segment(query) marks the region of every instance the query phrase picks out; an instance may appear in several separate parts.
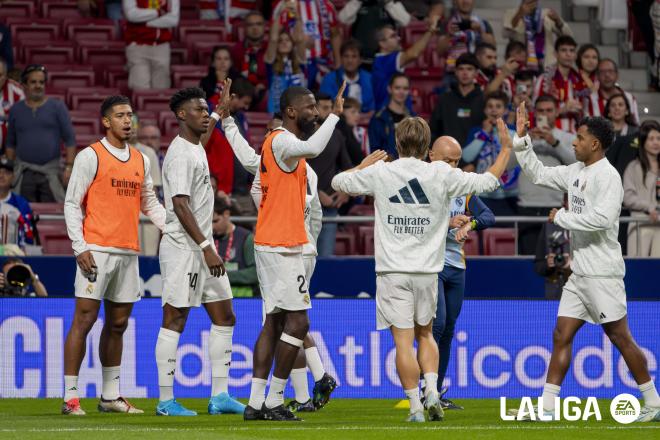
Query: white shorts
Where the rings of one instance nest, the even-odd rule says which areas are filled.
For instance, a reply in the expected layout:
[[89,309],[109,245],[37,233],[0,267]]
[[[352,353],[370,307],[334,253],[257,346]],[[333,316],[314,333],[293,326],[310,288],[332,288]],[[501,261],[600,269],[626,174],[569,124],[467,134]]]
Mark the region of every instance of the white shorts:
[[90,282],[83,274],[78,265],[74,284],[76,297],[100,300],[106,299],[113,302],[122,303],[132,303],[140,300],[140,282],[137,255],[115,254],[91,250],[91,252],[97,267],[97,277],[95,282]]
[[423,326],[427,325],[435,318],[438,294],[438,278],[437,274],[388,273],[384,274],[377,274],[376,282],[377,286],[376,297],[377,317],[377,330],[383,330],[393,326],[401,329],[414,328],[415,324]]
[[307,283],[309,284],[313,275],[315,269],[316,261],[316,256],[303,256],[303,261],[306,277]]
[[627,308],[625,287],[622,279],[604,278],[590,278],[572,274],[563,288],[557,316],[571,317],[592,323],[601,324],[619,320],[627,315]]
[[283,310],[290,311],[306,310],[311,308],[307,274],[301,253],[288,253],[264,252],[255,249],[256,268],[266,314],[278,313]]
[[198,307],[203,303],[208,303],[232,298],[230,283],[226,274],[218,278],[211,276],[201,251],[183,249],[176,247],[164,239],[160,245],[160,266],[163,285],[162,294],[162,305],[169,304],[174,307],[179,308]]

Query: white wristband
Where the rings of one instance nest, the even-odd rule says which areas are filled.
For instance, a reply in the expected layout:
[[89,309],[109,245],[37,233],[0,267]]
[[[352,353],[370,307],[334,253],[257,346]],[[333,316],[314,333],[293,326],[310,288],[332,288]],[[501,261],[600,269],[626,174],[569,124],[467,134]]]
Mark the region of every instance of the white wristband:
[[211,244],[208,239],[199,244],[200,249],[204,250],[207,247],[211,245]]
[[220,115],[217,113],[216,112],[212,112],[210,116],[210,117],[216,121],[216,122],[220,120]]

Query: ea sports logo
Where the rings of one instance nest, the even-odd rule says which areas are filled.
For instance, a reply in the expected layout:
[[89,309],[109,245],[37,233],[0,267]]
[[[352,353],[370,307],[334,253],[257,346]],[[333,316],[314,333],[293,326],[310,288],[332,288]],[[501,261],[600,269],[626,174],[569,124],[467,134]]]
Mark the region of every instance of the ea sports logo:
[[640,404],[637,398],[630,394],[620,394],[613,399],[610,406],[610,412],[615,421],[622,424],[628,424],[634,422],[640,414]]

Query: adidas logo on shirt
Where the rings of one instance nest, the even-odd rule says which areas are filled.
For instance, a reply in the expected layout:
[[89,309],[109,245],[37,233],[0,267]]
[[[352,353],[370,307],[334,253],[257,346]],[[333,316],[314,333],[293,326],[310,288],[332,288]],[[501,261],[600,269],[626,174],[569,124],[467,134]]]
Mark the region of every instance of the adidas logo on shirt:
[[389,198],[389,201],[393,203],[418,204],[430,204],[430,203],[419,182],[416,178],[408,180],[408,184],[399,190],[398,193]]
[[575,179],[577,180],[573,183],[573,187],[577,187],[575,188],[579,187],[579,179]]

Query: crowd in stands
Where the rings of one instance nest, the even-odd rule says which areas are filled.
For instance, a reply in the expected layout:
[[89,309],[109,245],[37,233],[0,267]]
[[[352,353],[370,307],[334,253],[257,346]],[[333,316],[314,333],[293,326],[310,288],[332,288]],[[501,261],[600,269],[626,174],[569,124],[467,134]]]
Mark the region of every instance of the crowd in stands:
[[[406,116],[421,115],[430,122],[433,140],[442,134],[456,138],[463,148],[462,169],[480,173],[488,169],[501,149],[495,121],[502,116],[513,127],[516,107],[524,101],[532,116],[531,134],[537,155],[546,166],[566,165],[576,161],[572,146],[578,121],[585,116],[605,116],[613,122],[618,137],[607,156],[620,173],[626,189],[622,214],[658,221],[660,126],[655,120],[642,122],[635,95],[619,86],[618,61],[600,56],[597,45],[576,41],[568,22],[541,0],[521,0],[516,8],[502,11],[503,35],[496,35],[490,22],[474,13],[480,0],[284,0],[277,2],[254,0],[79,0],[54,10],[72,22],[49,33],[47,2],[17,1],[26,3],[35,22],[43,24],[47,36],[81,37],[72,43],[73,60],[90,61],[90,48],[100,47],[100,59],[113,53],[124,61],[118,70],[97,60],[88,86],[100,86],[99,94],[120,92],[131,95],[137,113],[131,143],[158,165],[177,127],[165,104],[173,88],[196,85],[205,90],[210,109],[216,107],[225,79],[233,79],[231,112],[242,135],[259,151],[268,122],[279,110],[279,97],[288,86],[304,85],[316,93],[321,123],[332,110],[332,99],[343,81],[347,82],[344,113],[324,153],[309,162],[319,176],[319,195],[325,217],[369,213],[369,201],[334,192],[329,184],[335,174],[357,165],[373,149],[383,149],[396,160],[395,128]],[[97,131],[77,132],[85,118],[70,82],[56,88],[50,73],[61,63],[41,60],[35,44],[12,42],[24,20],[0,19],[0,142],[7,161],[0,163],[0,199],[5,175],[12,171],[13,190],[32,203],[62,202],[77,149],[100,134],[98,122],[88,121]],[[216,215],[256,215],[249,193],[252,178],[237,161],[219,123],[205,148],[218,195],[228,202]],[[551,209],[562,205],[563,194],[531,184],[513,158],[497,191],[479,196],[497,216],[547,216]],[[660,256],[660,228],[652,224],[641,227],[622,225],[621,242],[631,255]],[[643,0],[635,2],[632,13],[641,28],[651,25],[650,57],[656,67],[660,38],[660,10],[656,3]],[[520,224],[517,251],[528,256],[537,253],[539,236],[548,233],[538,224]],[[318,243],[319,256],[335,254],[335,244],[346,235],[336,223],[324,223]],[[87,42],[75,30],[80,19],[101,30],[111,22],[106,34],[118,41]],[[20,202],[15,203],[22,228],[15,241],[31,239],[31,215]],[[158,231],[143,227],[144,252],[151,255],[157,252]],[[152,178],[157,189],[161,186],[160,169],[155,165]],[[506,45],[504,58],[498,58],[497,44]],[[657,86],[657,70],[651,74],[651,86]],[[87,117],[99,119],[91,105]],[[366,248],[350,240],[350,248]],[[639,13],[644,2],[647,15]]]

